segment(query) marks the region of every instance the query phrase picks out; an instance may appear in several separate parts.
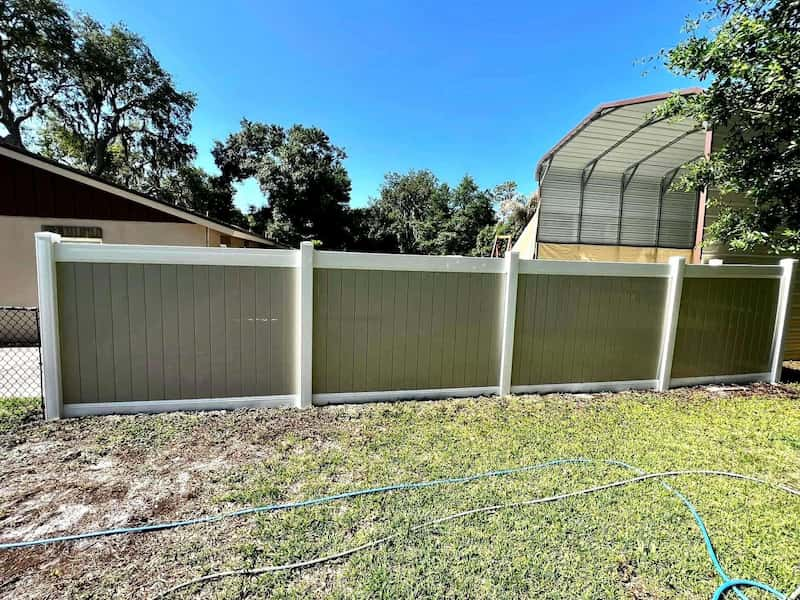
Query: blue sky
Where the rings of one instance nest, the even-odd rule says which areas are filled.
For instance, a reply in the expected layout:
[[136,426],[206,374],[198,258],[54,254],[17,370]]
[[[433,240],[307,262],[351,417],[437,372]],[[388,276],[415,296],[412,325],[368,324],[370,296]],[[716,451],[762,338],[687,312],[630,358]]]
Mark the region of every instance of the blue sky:
[[[679,40],[684,18],[703,9],[698,0],[641,1],[467,2],[290,1],[281,3],[233,0],[218,2],[175,0],[66,0],[71,8],[84,11],[105,23],[121,21],[144,37],[164,66],[173,73],[179,86],[199,94],[192,137],[201,166],[212,169],[211,144],[237,129],[241,117],[286,125],[297,123],[322,127],[348,154],[346,165],[353,182],[352,205],[361,206],[377,193],[385,172],[427,168],[452,184],[468,172],[485,188],[513,179],[526,194],[534,190],[533,167],[544,152],[600,102],[685,87],[696,82],[678,79],[659,68],[643,76],[644,67],[633,62]],[[239,206],[263,202],[256,185],[250,183],[236,195]]]

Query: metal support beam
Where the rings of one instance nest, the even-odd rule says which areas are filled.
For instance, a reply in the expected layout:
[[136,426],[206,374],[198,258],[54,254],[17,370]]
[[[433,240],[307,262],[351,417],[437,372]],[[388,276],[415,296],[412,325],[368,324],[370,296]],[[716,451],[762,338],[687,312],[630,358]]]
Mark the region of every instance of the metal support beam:
[[[585,190],[589,180],[595,169],[597,163],[596,162],[585,167],[581,174],[580,190],[579,195],[578,231],[577,240],[581,244],[582,222]],[[587,174],[587,168],[589,169]]]
[[703,129],[700,127],[696,127],[681,134],[649,153],[643,158],[628,166],[625,170],[636,169],[665,150],[671,147],[689,136]]

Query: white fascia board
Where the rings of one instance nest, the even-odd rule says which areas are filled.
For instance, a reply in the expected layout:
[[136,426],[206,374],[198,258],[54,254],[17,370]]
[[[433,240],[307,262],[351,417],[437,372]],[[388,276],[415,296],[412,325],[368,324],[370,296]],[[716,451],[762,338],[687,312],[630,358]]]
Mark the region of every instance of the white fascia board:
[[505,268],[504,262],[496,258],[452,256],[411,255],[326,251],[317,251],[314,256],[314,268],[373,270],[416,271],[493,273],[503,273]]
[[56,245],[55,258],[57,262],[122,263],[135,264],[173,264],[196,265],[296,267],[297,250],[220,248],[107,244],[63,243]]
[[289,408],[294,406],[296,401],[296,395],[285,395],[199,399],[164,400],[64,404],[63,411],[63,417],[75,417],[120,414],[160,413],[164,412],[191,411],[231,410],[239,408]]
[[230,236],[262,244],[272,244],[273,242],[260,236],[235,229],[172,206],[148,198],[131,191],[124,190],[82,174],[76,173],[71,170],[4,147],[0,147],[0,155],[67,178],[72,180],[115,195],[162,212],[196,224],[204,226]]

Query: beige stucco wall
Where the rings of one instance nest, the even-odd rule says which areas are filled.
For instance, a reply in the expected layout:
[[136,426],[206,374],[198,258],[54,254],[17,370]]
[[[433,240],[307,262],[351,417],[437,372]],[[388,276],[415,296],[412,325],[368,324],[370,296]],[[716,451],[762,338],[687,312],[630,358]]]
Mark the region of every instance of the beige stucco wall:
[[42,225],[73,225],[101,227],[104,243],[194,246],[207,246],[207,230],[210,238],[209,245],[219,245],[219,234],[200,225],[189,223],[167,223],[74,219],[63,219],[28,217],[12,217],[2,216],[0,220],[0,305],[37,306],[34,234],[42,229]]
[[555,260],[578,260],[618,262],[657,263],[667,263],[671,256],[680,256],[686,258],[687,262],[691,261],[692,250],[663,248],[620,246],[575,244],[538,243],[538,249],[537,258]]

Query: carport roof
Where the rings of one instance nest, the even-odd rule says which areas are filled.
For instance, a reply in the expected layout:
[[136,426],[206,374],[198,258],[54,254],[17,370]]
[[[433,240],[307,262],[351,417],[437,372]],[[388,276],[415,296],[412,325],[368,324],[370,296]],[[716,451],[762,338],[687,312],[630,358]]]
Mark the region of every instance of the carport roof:
[[701,125],[690,119],[675,121],[652,117],[651,113],[656,107],[673,94],[690,95],[701,93],[703,88],[689,88],[670,93],[662,93],[601,104],[554,146],[539,162],[536,169],[536,177],[540,182],[550,167],[557,167],[581,170],[586,173],[600,172],[661,177],[686,163],[703,156],[705,144],[705,132]]

